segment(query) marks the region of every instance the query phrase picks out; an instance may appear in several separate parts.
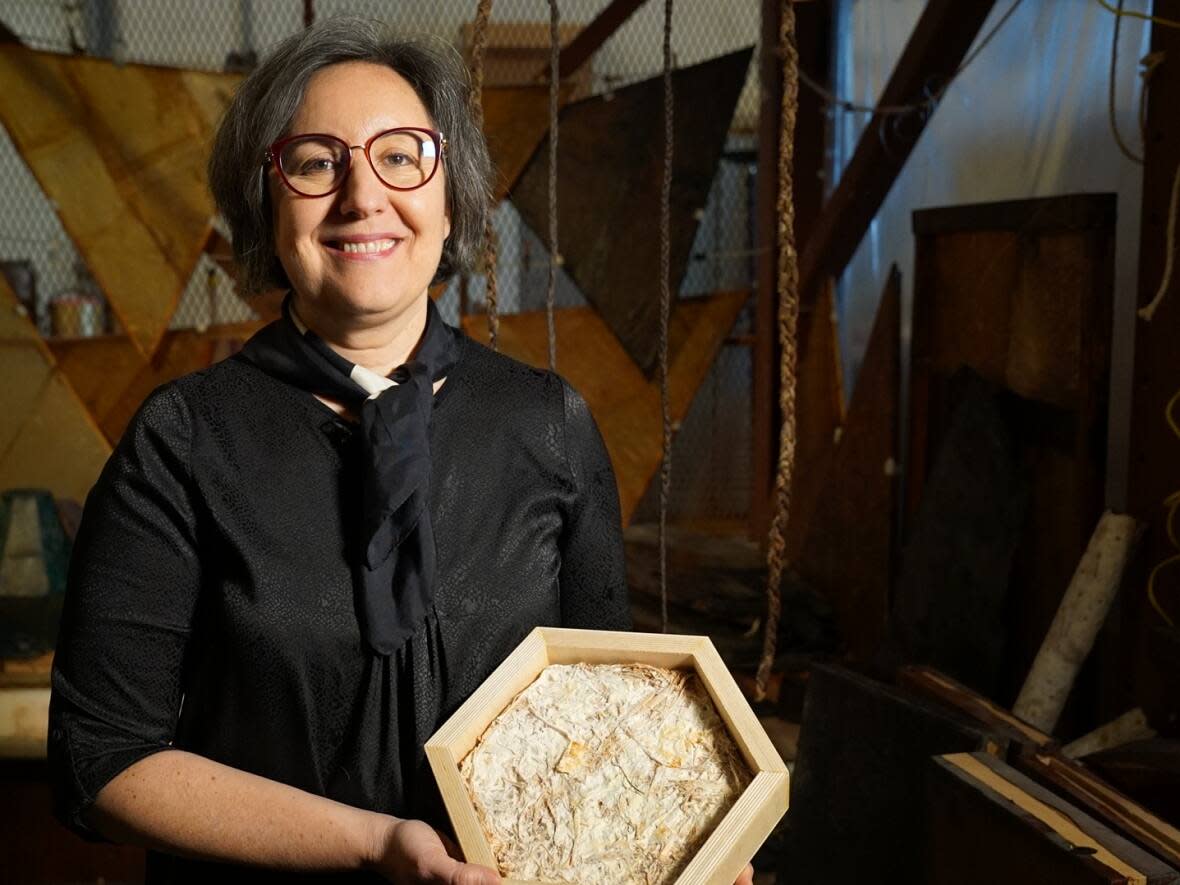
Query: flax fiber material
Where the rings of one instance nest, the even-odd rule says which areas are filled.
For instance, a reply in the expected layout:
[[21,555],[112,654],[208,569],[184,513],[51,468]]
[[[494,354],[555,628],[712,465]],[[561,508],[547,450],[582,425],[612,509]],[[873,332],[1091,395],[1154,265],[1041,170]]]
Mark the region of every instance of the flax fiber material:
[[696,673],[634,664],[550,665],[492,723],[459,766],[503,875],[525,880],[632,885],[672,883],[751,780],[751,774]]

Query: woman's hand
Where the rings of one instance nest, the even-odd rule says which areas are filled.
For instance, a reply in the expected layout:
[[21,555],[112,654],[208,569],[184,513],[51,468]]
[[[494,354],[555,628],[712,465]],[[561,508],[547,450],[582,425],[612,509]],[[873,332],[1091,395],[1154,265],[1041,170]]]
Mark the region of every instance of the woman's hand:
[[[496,872],[486,867],[461,862],[452,856],[442,835],[423,821],[389,818],[379,832],[374,850],[374,869],[391,881],[399,883],[450,885],[496,885],[501,881]],[[453,853],[458,854],[451,843]]]
[[735,883],[735,885],[753,885],[753,880],[754,870],[751,864],[747,864],[745,868],[741,873]]

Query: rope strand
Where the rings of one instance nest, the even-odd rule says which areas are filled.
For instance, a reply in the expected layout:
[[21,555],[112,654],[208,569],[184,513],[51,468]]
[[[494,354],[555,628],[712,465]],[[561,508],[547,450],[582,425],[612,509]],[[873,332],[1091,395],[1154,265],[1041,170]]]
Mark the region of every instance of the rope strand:
[[[479,0],[473,27],[472,50],[472,89],[470,98],[472,114],[478,128],[482,130],[484,126],[482,99],[484,72],[484,61],[492,4],[492,0]],[[486,281],[486,304],[489,333],[489,343],[492,350],[497,350],[499,325],[498,306],[498,289],[496,275],[497,256],[496,251],[496,239],[490,211],[485,223],[484,238],[484,269]]]
[[549,0],[550,14],[550,36],[549,131],[548,207],[549,217],[549,251],[550,255],[546,301],[548,341],[549,369],[555,372],[557,359],[556,350],[555,302],[557,271],[560,260],[558,248],[558,202],[557,198],[558,122],[560,76],[559,72],[560,52],[560,23],[558,6],[556,0]]
[[670,279],[670,198],[672,179],[673,145],[674,132],[671,39],[673,0],[665,0],[664,9],[663,54],[663,79],[664,129],[663,171],[660,204],[660,261],[661,267],[659,356],[662,435],[662,453],[659,510],[659,562],[662,632],[668,632],[667,563],[667,515],[671,484],[672,456],[672,432],[670,411],[668,373],[668,345],[671,302]]
[[758,701],[764,698],[775,656],[781,608],[781,582],[785,567],[785,532],[791,509],[791,485],[794,471],[796,415],[796,342],[799,308],[799,281],[798,256],[795,244],[793,188],[794,133],[798,108],[798,54],[795,39],[795,18],[792,0],[783,0],[781,7],[780,38],[783,87],[779,141],[778,170],[778,328],[781,350],[780,405],[782,416],[779,459],[774,488],[775,508],[768,541],[767,615],[762,653],[756,676],[755,696]]

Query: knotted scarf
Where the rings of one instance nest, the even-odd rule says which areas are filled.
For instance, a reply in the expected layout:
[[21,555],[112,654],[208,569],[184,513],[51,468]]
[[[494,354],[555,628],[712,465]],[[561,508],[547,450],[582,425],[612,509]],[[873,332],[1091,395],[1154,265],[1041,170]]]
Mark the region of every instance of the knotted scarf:
[[429,298],[426,327],[416,355],[385,378],[342,357],[295,316],[288,294],[280,319],[264,328],[247,342],[239,356],[270,375],[304,390],[343,403],[360,416],[364,465],[361,538],[353,553],[358,618],[367,644],[377,653],[388,656],[402,646],[430,610],[436,573],[435,548],[429,509],[431,466],[429,435],[434,383],[445,377],[458,360],[458,333],[444,322]]

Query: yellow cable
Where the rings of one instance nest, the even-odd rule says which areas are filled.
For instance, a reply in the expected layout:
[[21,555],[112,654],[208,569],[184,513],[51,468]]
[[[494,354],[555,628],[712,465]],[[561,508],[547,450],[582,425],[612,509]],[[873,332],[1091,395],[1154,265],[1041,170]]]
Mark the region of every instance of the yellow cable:
[[1114,14],[1123,17],[1133,18],[1151,22],[1165,27],[1180,28],[1180,21],[1171,20],[1134,11],[1120,10],[1109,3],[1108,0],[1096,0],[1102,7]]

